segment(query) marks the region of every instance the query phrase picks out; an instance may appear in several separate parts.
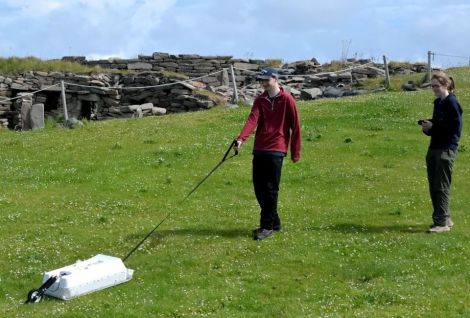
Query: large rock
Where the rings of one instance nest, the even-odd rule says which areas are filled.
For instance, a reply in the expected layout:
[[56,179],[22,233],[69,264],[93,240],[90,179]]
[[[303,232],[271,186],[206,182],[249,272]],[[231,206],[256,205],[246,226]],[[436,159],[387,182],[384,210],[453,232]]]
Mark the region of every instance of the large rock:
[[171,93],[175,95],[185,95],[190,94],[190,91],[186,89],[178,88],[174,87],[176,88],[171,89]]
[[153,103],[147,103],[140,105],[140,109],[143,111],[147,110],[151,110],[153,107],[154,109],[154,107]]
[[417,90],[416,85],[412,82],[414,81],[408,81],[408,82],[403,84],[401,87],[402,90],[405,91],[415,91]]
[[259,70],[259,66],[258,64],[246,63],[242,63],[238,62],[233,64],[234,68],[238,68],[239,69],[255,71]]
[[39,76],[46,77],[49,75],[47,72],[39,71],[35,71],[35,74]]
[[[128,111],[133,112],[137,111],[138,108],[140,108],[140,105],[131,105],[129,106],[128,107],[127,105]],[[125,106],[120,107],[124,109],[126,107],[127,106]]]
[[196,102],[197,106],[205,108],[211,108],[215,106],[215,103],[213,101],[209,100],[200,100]]
[[167,58],[169,57],[169,53],[158,52],[154,52],[152,55],[153,59],[160,59]]
[[211,77],[206,77],[200,80],[203,82],[207,84],[217,83],[218,81],[217,77],[215,76],[209,76]]
[[179,86],[183,86],[183,87],[188,89],[191,90],[191,91],[196,89],[196,87],[195,86],[190,84],[186,82],[181,82],[179,83],[175,86],[181,85]]
[[228,72],[225,68],[218,76],[220,81],[220,86],[229,86],[229,77]]
[[352,79],[352,73],[350,72],[345,72],[338,74],[338,80],[343,81],[351,81]]
[[310,60],[310,61],[314,63],[316,65],[321,65],[318,60],[314,57]]
[[336,98],[341,97],[344,95],[344,91],[342,89],[334,87],[327,87],[323,93],[323,94],[325,97]]
[[31,90],[31,86],[28,85],[23,83],[16,83],[16,82],[11,84],[11,89],[14,90],[24,90],[26,91]]
[[91,82],[90,80],[90,85],[93,86],[98,86],[102,87],[106,86],[105,83],[99,80],[92,80]]
[[321,89],[317,88],[308,88],[310,89],[305,89],[301,90],[301,98],[306,100],[310,100],[315,99],[321,97],[323,93],[322,93]]
[[151,70],[152,68],[152,64],[148,63],[140,62],[136,62],[138,63],[131,63],[127,64],[127,68],[130,70]]
[[297,61],[286,65],[287,68],[291,68],[295,69],[297,74],[306,74],[306,73],[319,67],[320,66],[313,61]]
[[166,68],[177,68],[179,67],[178,63],[172,62],[164,62],[159,64],[161,65],[159,66]]
[[42,104],[36,104],[32,105],[32,106],[30,114],[30,119],[31,129],[35,130],[36,129],[40,129],[44,128],[45,124],[44,115],[44,104],[40,103]]
[[[130,109],[131,106],[120,106],[119,109],[120,112],[123,113],[132,113],[138,108],[136,108],[133,110]],[[115,106],[111,107],[109,108],[114,108]]]
[[78,99],[81,100],[91,102],[97,102],[101,100],[100,96],[97,94],[84,94],[82,95],[78,95]]
[[281,75],[291,75],[295,73],[295,69],[291,68],[281,68],[283,69],[278,69],[278,73]]
[[64,127],[72,129],[83,127],[83,122],[74,117],[70,117],[64,124]]
[[289,92],[295,99],[297,99],[301,98],[301,91],[298,90],[294,88],[289,86],[284,86],[285,90]]
[[23,101],[21,105],[21,110],[22,130],[31,130],[32,127],[31,122],[31,111],[32,105],[31,101]]
[[153,107],[152,110],[152,114],[155,115],[162,115],[166,114],[167,110],[165,108],[157,107]]
[[370,77],[383,76],[385,75],[385,71],[374,67],[374,68],[366,66],[363,68],[359,68],[352,70],[352,73],[355,74],[362,74],[366,75]]
[[17,119],[15,124],[19,124],[22,129],[28,130],[31,128],[30,123],[30,113],[32,105],[32,96],[27,93],[18,93],[18,99],[14,100],[10,108],[12,111],[17,112]]

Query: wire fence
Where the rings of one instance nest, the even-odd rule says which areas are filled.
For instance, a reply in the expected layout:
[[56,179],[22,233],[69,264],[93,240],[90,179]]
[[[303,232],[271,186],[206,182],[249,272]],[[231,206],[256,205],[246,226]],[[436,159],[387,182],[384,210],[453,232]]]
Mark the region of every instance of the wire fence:
[[441,53],[432,52],[432,58],[431,60],[434,67],[442,68],[446,69],[448,68],[459,67],[470,66],[470,56],[457,55]]

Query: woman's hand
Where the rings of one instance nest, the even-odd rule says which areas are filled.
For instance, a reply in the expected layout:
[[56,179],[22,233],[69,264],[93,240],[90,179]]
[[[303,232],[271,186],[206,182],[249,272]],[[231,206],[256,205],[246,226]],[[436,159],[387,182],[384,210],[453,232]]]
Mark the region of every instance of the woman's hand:
[[432,128],[433,124],[431,121],[425,120],[422,123],[422,128],[423,132],[430,132],[428,131]]

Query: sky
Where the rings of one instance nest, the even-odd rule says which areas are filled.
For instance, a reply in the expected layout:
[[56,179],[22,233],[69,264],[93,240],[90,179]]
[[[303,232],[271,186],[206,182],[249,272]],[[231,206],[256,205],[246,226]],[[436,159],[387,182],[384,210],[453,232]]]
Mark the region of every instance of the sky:
[[[350,57],[381,59],[384,54],[391,60],[410,61],[423,61],[427,59],[427,51],[465,57],[470,55],[470,0],[392,0],[178,0],[0,0],[0,56],[35,56],[45,59],[60,58],[67,55],[78,55],[93,59],[115,57],[132,58],[140,54],[150,54],[154,52],[166,52],[174,54],[228,55],[238,58],[276,58],[288,62],[316,58],[321,62]],[[439,64],[469,64],[469,58],[452,58],[436,55]]]

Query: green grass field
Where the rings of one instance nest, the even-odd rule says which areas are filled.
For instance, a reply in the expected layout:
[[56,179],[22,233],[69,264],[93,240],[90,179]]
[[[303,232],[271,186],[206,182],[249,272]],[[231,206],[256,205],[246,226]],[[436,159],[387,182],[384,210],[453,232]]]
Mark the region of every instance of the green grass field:
[[[454,171],[452,209],[455,226],[451,232],[438,235],[424,233],[431,222],[431,205],[428,195],[424,158],[429,140],[421,132],[415,120],[431,116],[433,96],[429,90],[410,93],[391,92],[333,100],[323,100],[299,104],[303,131],[303,150],[301,163],[284,162],[279,211],[283,222],[283,231],[264,241],[253,241],[250,236],[258,221],[258,209],[251,185],[251,138],[239,156],[226,163],[185,203],[180,204],[186,193],[216,165],[233,138],[238,134],[248,113],[248,108],[229,109],[217,108],[209,111],[150,118],[89,123],[79,130],[61,130],[49,127],[42,131],[20,133],[0,130],[0,317],[470,317],[469,207],[470,203],[470,131],[466,125]],[[122,257],[170,211],[174,213],[125,265],[135,270],[134,279],[127,283],[66,302],[52,299],[30,306],[21,305],[29,289],[40,286],[42,273],[100,253]],[[459,89],[458,96],[465,110],[465,121],[469,123],[470,69],[453,70]]]

